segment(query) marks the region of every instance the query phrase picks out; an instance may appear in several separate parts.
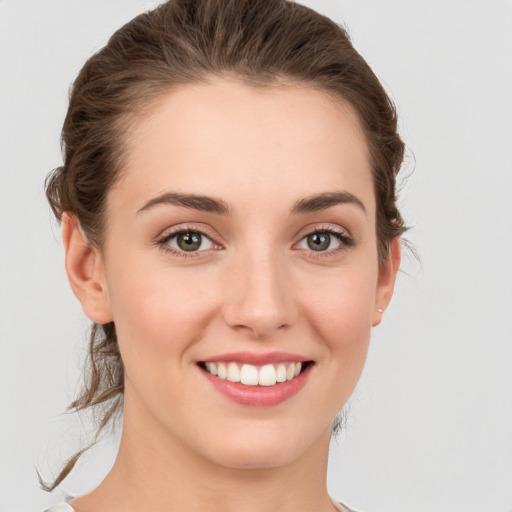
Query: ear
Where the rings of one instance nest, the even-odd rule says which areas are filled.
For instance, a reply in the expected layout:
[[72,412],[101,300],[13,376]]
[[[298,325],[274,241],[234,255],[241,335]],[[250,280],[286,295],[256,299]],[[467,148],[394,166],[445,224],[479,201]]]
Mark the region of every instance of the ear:
[[401,257],[400,239],[397,237],[391,240],[387,259],[379,265],[379,271],[376,297],[375,310],[372,321],[372,327],[378,326],[382,319],[383,311],[387,308],[391,300],[393,294],[397,273],[400,265]]
[[106,284],[103,259],[100,251],[89,242],[80,227],[79,223],[75,217],[65,212],[62,217],[62,237],[65,250],[65,266],[69,282],[74,293],[80,302],[85,315],[94,322],[100,324],[105,324],[113,321],[108,292]]

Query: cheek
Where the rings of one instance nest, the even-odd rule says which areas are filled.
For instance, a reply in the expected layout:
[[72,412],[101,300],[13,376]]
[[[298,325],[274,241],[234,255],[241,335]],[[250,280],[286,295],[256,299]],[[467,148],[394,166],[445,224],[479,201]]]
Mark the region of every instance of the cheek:
[[311,316],[317,319],[319,327],[334,328],[343,326],[349,331],[360,328],[366,330],[370,327],[376,296],[378,271],[377,264],[334,268],[327,272],[323,269],[319,272],[312,273],[303,280],[303,288],[302,292],[305,297],[304,306],[311,312]]
[[215,296],[210,289],[204,287],[205,276],[190,271],[178,272],[162,272],[161,266],[154,268],[147,265],[131,265],[131,269],[141,269],[131,273],[129,279],[123,278],[121,268],[112,274],[109,289],[114,319],[120,344],[125,346],[125,350],[136,351],[140,357],[165,357],[171,350],[174,354],[183,350],[197,338],[213,313]]
[[377,284],[377,265],[361,265],[356,268],[352,266],[345,268],[333,269],[330,273],[323,272],[308,279],[302,291],[304,315],[310,322],[315,331],[316,337],[328,352],[338,372],[342,366],[344,372],[348,372],[358,377],[363,367],[367,352],[372,324]]

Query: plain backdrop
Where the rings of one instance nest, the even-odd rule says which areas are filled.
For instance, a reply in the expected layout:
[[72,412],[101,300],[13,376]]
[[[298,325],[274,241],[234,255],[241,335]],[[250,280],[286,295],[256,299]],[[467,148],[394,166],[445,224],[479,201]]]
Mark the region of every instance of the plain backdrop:
[[[512,508],[512,358],[511,349],[512,333],[512,2],[503,0],[373,0],[327,0],[306,2],[347,26],[355,45],[371,65],[398,106],[401,130],[409,149],[405,164],[401,208],[412,229],[407,235],[422,259],[422,265],[406,254],[395,297],[380,326],[374,330],[367,368],[351,400],[348,424],[341,438],[332,445],[328,482],[331,495],[364,512],[510,512]],[[62,461],[87,440],[87,421],[62,413],[76,392],[85,345],[87,324],[65,278],[59,229],[51,217],[43,192],[45,173],[60,164],[59,132],[65,113],[69,86],[86,58],[102,46],[114,29],[157,2],[145,0],[0,0],[0,168],[0,374],[0,512],[36,511],[68,494],[83,493],[98,483],[113,461],[116,440],[106,441],[85,459],[74,475],[52,497],[38,489],[35,466],[49,479]]]

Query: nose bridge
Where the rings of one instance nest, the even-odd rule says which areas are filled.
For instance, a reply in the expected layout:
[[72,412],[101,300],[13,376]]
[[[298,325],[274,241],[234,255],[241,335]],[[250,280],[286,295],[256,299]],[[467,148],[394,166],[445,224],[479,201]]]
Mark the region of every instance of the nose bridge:
[[228,277],[229,282],[226,287],[225,303],[225,320],[231,327],[250,330],[256,338],[264,338],[269,336],[278,329],[291,326],[296,319],[296,308],[293,297],[292,285],[288,270],[283,260],[284,256],[279,250],[267,243],[255,249],[253,244],[240,250],[234,258]]

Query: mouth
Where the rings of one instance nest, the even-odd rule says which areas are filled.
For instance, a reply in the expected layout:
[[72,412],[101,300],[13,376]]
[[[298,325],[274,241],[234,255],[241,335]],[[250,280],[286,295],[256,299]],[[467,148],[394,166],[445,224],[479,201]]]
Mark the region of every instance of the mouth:
[[197,366],[200,372],[215,391],[234,402],[246,406],[275,406],[290,399],[299,392],[307,384],[312,369],[315,365],[315,361],[298,354],[292,354],[288,352],[280,352],[258,353],[245,351],[241,352],[213,355],[209,358],[201,361],[197,361]]
[[249,387],[276,387],[297,379],[315,363],[311,361],[284,361],[277,363],[270,363],[262,365],[256,365],[234,361],[201,361],[197,364],[204,372],[218,379]]

